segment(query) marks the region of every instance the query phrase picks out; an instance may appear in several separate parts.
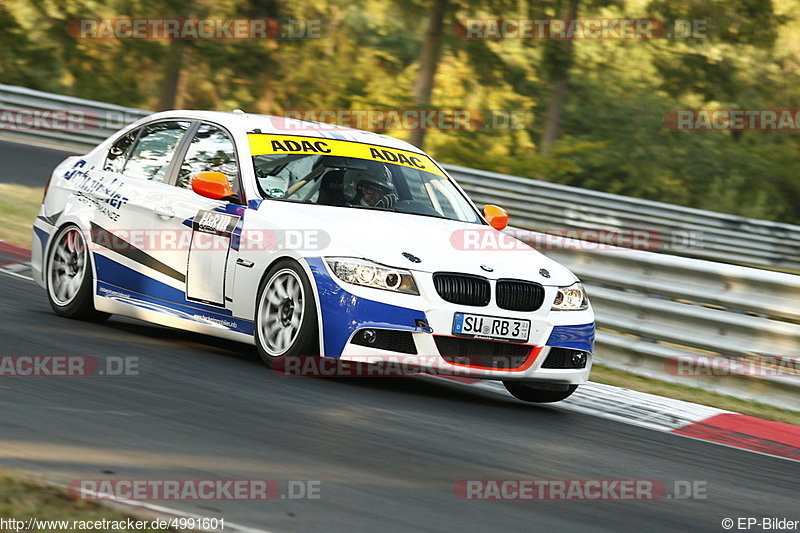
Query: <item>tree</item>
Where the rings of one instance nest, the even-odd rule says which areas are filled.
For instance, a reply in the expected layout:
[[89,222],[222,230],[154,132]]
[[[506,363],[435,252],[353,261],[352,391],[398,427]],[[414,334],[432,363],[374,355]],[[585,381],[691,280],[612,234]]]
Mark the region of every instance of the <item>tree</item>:
[[[431,104],[431,97],[438,64],[441,52],[443,28],[445,17],[448,7],[448,0],[432,0],[432,4],[427,27],[420,52],[419,63],[419,73],[413,89],[415,106],[421,109],[429,108]],[[421,127],[412,131],[410,142],[423,149],[426,129]]]
[[[545,47],[543,61],[544,67],[550,86],[549,98],[544,125],[540,141],[540,150],[543,154],[547,154],[558,137],[558,133],[567,96],[569,72],[573,62],[573,39],[564,40],[547,40]],[[561,1],[558,2],[558,12],[565,14],[564,18],[571,19],[577,18],[579,0],[566,0],[566,7],[564,12]]]

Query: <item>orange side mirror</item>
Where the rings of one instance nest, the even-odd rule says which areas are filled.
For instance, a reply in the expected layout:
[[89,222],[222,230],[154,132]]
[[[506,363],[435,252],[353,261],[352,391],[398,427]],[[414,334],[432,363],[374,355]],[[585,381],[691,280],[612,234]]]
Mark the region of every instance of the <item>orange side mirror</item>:
[[229,184],[227,176],[221,172],[213,171],[206,171],[198,173],[193,176],[191,182],[192,190],[199,195],[216,200],[231,196],[235,194]]
[[498,230],[502,230],[507,227],[509,220],[509,214],[503,209],[494,205],[486,205],[483,210],[484,217],[492,227]]

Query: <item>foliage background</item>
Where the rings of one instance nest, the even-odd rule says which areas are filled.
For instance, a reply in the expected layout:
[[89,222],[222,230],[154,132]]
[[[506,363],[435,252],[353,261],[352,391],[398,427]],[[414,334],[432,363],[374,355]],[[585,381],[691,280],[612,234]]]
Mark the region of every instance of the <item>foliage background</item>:
[[[441,161],[667,202],[761,218],[800,223],[800,134],[793,132],[742,132],[670,131],[663,121],[668,110],[689,108],[798,109],[800,93],[800,0],[307,0],[0,0],[0,82],[147,109],[186,108],[235,109],[274,114],[293,109],[391,109],[420,107],[528,111],[534,119],[521,130],[425,131],[424,148]],[[173,18],[200,17],[260,17],[322,20],[321,39],[245,41],[188,41],[82,40],[70,37],[66,25],[73,19],[124,17]],[[453,29],[458,19],[480,17],[531,18],[564,17],[572,13],[580,17],[623,17],[704,20],[707,28],[705,38],[642,40],[464,40]],[[417,86],[427,75],[434,84],[429,98]],[[386,131],[393,135],[421,143],[410,131]],[[424,64],[426,50],[434,63]]]

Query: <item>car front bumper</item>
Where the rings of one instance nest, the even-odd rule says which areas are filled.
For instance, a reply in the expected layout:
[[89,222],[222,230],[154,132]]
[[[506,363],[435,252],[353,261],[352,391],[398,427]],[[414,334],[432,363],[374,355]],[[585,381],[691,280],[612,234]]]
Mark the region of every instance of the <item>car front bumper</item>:
[[[580,384],[587,382],[591,367],[595,332],[592,308],[580,311],[550,311],[557,287],[545,287],[545,299],[540,309],[533,312],[518,312],[501,309],[492,302],[482,307],[456,305],[442,300],[435,290],[431,273],[413,272],[421,295],[402,294],[345,283],[334,276],[322,258],[305,258],[313,275],[322,325],[322,355],[344,361],[382,363],[391,371],[417,369],[424,372],[473,378],[505,380],[510,379],[533,380],[555,383]],[[467,339],[453,335],[453,319],[456,312],[477,314],[503,318],[531,320],[529,339],[523,344],[498,341]],[[563,358],[566,351],[586,353],[585,367],[577,368],[548,368],[547,357],[557,352]],[[401,352],[384,343],[382,348],[363,341],[364,330],[370,330],[380,336],[387,332],[403,332],[390,336],[403,338]]]

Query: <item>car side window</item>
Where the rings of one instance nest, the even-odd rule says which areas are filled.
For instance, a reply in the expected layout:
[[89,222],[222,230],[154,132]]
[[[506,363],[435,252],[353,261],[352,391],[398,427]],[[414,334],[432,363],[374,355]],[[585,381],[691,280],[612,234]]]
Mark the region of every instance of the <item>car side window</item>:
[[127,133],[121,137],[113,144],[109,150],[103,169],[107,171],[122,173],[129,154],[130,150],[137,138],[141,128],[137,128]]
[[209,124],[201,124],[190,144],[186,155],[180,168],[176,186],[191,189],[191,177],[199,172],[210,171],[222,172],[226,176],[233,191],[238,194],[238,168],[233,141],[227,133],[219,127]]
[[165,121],[145,126],[143,131],[130,156],[124,169],[125,175],[136,178],[140,178],[158,182],[163,182],[176,148],[183,136],[191,125],[189,121]]

